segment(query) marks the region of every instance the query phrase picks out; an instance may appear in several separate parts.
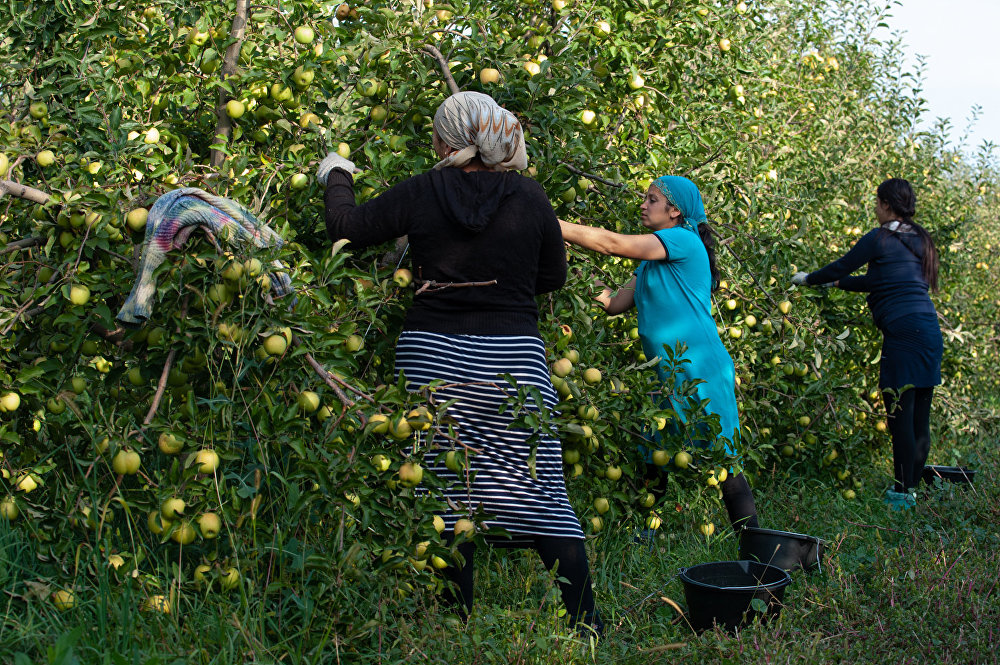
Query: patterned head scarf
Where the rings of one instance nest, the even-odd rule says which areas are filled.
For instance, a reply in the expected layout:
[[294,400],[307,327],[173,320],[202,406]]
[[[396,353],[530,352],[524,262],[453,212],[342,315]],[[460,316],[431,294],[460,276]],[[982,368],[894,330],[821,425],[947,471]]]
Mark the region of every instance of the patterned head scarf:
[[699,224],[707,221],[703,203],[699,190],[693,182],[683,176],[661,176],[654,181],[653,185],[658,188],[670,203],[681,211],[686,226],[696,232]]
[[477,154],[486,166],[500,170],[522,170],[528,167],[523,133],[520,123],[513,114],[500,106],[490,96],[476,92],[460,92],[447,98],[436,111],[433,122],[434,129],[445,144],[458,151],[438,162],[434,168],[439,169],[450,166],[461,167],[467,165]]

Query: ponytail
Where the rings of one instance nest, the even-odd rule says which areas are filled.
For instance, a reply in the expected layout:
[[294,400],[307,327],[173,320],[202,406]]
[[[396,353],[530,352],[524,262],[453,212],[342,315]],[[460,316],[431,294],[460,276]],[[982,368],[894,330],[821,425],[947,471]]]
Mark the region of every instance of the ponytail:
[[711,290],[714,291],[718,290],[720,282],[720,274],[718,270],[716,261],[714,232],[707,221],[698,224],[697,228],[699,236],[704,245],[708,255],[711,280]]
[[932,292],[938,292],[939,255],[932,238],[926,229],[911,219],[905,219],[904,221],[911,225],[923,242],[922,270],[924,278]]

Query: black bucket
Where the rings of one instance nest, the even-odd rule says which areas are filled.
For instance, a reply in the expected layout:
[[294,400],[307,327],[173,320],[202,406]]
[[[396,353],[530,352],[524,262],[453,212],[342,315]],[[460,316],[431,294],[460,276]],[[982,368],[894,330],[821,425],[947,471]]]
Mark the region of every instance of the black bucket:
[[776,566],[787,571],[792,571],[800,568],[807,571],[819,568],[824,550],[823,541],[816,537],[798,533],[751,527],[747,527],[741,530],[739,554],[741,559],[757,561]]
[[924,467],[922,474],[922,479],[928,484],[933,484],[935,478],[939,478],[945,481],[962,484],[971,485],[977,471],[963,467],[929,465]]
[[[701,564],[680,570],[679,576],[683,584],[690,622],[693,629],[700,632],[717,624],[730,632],[759,616],[762,621],[779,614],[785,589],[791,581],[789,574],[778,567],[753,561],[723,561]],[[763,612],[759,603],[754,608],[754,599],[763,602]]]

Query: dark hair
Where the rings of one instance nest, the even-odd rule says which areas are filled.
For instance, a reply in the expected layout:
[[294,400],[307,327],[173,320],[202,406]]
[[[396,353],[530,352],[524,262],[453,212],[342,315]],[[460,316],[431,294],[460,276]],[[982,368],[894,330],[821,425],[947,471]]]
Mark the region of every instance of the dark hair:
[[707,221],[698,224],[697,227],[699,236],[705,247],[708,255],[711,278],[711,290],[714,291],[719,288],[720,280],[720,274],[718,270],[716,261],[714,232]]
[[939,256],[930,234],[920,225],[913,221],[916,210],[916,197],[911,185],[907,180],[898,178],[891,178],[882,182],[877,189],[877,197],[907,224],[911,225],[923,242],[922,268],[924,277],[932,292],[938,292]]

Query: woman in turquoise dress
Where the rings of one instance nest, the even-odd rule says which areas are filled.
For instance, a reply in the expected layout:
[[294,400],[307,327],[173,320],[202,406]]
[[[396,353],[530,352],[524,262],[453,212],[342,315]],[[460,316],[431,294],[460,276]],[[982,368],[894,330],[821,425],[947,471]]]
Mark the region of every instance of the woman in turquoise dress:
[[[679,398],[681,385],[686,381],[701,380],[696,387],[698,400],[708,400],[706,411],[718,415],[721,428],[718,440],[730,453],[736,452],[733,443],[741,434],[735,396],[735,371],[733,362],[719,336],[711,311],[711,293],[718,283],[712,239],[699,189],[689,179],[678,176],[662,176],[651,184],[640,207],[642,225],[653,233],[635,235],[621,234],[597,227],[584,226],[560,220],[563,236],[566,241],[600,253],[642,261],[629,283],[615,292],[605,286],[596,299],[608,314],[615,315],[637,307],[640,340],[647,358],[661,357],[657,372],[664,385],[671,385],[669,402],[680,418],[684,420],[685,406]],[[741,473],[729,477],[721,484],[724,502],[734,529],[759,526],[753,496],[745,476]],[[674,352],[679,343],[687,347],[672,365],[667,362],[664,347]]]

